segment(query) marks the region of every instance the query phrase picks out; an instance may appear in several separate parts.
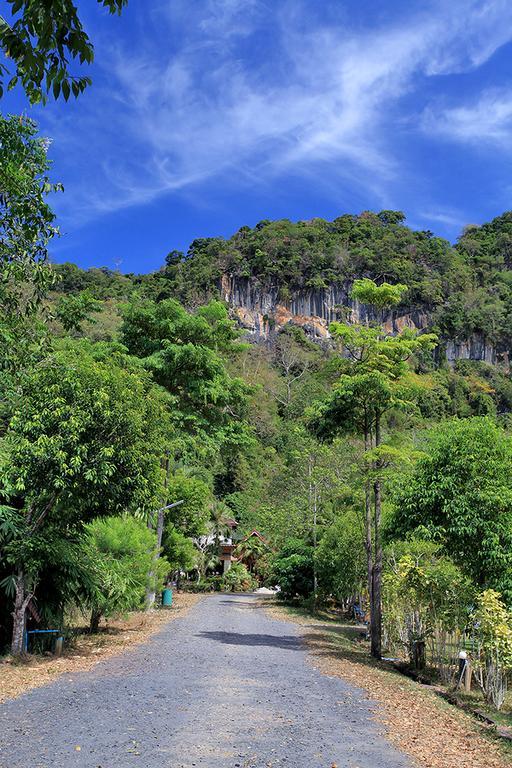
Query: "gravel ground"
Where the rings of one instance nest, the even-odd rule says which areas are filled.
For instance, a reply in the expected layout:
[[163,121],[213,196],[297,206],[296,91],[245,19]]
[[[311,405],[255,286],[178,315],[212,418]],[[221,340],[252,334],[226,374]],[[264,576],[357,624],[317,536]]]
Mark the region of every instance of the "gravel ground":
[[309,663],[297,625],[266,616],[260,599],[250,596],[217,595],[205,599],[145,643],[120,656],[103,661],[90,671],[68,675],[0,706],[0,768],[14,768],[190,768],[197,765],[209,768],[333,768],[412,768],[412,763],[385,740],[372,716],[375,705],[367,700],[364,693],[341,679],[323,675]]

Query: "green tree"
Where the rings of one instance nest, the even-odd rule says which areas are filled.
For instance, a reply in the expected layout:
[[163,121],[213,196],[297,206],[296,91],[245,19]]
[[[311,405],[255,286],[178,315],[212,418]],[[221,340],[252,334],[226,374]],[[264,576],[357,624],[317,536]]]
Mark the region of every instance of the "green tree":
[[393,285],[386,282],[378,285],[372,280],[368,278],[362,278],[354,281],[351,294],[352,298],[363,304],[371,306],[381,310],[397,305],[408,290],[408,286],[401,284],[397,284]]
[[168,503],[179,501],[184,502],[168,511],[167,519],[172,526],[188,537],[197,537],[202,535],[206,532],[210,514],[210,507],[212,500],[212,490],[203,479],[186,473],[182,470],[178,470],[169,477],[167,492]]
[[[350,373],[342,375],[334,385],[331,395],[312,412],[310,422],[311,429],[322,439],[331,439],[338,434],[351,433],[361,434],[370,459],[369,470],[365,480],[365,542],[367,557],[368,588],[371,610],[370,619],[372,655],[380,659],[382,639],[382,608],[381,589],[383,554],[381,536],[382,504],[382,472],[387,461],[383,456],[382,433],[384,416],[390,409],[407,405],[402,380],[408,369],[407,361],[414,352],[432,348],[436,338],[429,334],[417,335],[407,329],[393,337],[378,326],[353,326],[341,323],[333,323],[330,330],[340,346],[341,355],[348,355],[352,363]],[[405,286],[378,286],[369,280],[355,282],[353,297],[375,302],[380,309],[387,304],[394,305],[398,303],[406,290]],[[373,514],[371,497],[373,492]]]
[[316,553],[316,565],[320,593],[324,596],[331,596],[347,606],[349,600],[360,595],[366,580],[365,550],[363,544],[363,534],[360,517],[355,511],[349,509],[338,515],[334,523],[326,529],[322,537]]
[[184,534],[171,523],[165,527],[162,543],[162,551],[165,558],[169,565],[169,571],[179,583],[181,573],[187,573],[195,569],[198,564],[198,552],[192,539]]
[[221,588],[227,591],[238,592],[252,591],[255,588],[256,584],[255,580],[244,564],[235,562],[223,576],[221,582]]
[[394,512],[390,522],[389,535],[402,538],[414,531],[441,543],[444,550],[481,588],[493,588],[501,591],[512,605],[512,479],[510,473],[512,457],[512,440],[490,417],[474,417],[470,419],[446,421],[430,431],[425,448],[425,454],[418,462],[413,473],[405,481],[396,496]]
[[241,378],[229,375],[224,356],[235,355],[242,346],[236,342],[238,333],[228,315],[226,307],[219,302],[212,302],[193,314],[189,313],[175,300],[167,300],[156,304],[152,302],[134,303],[125,308],[121,336],[130,352],[144,359],[144,364],[159,384],[164,387],[176,399],[172,417],[177,429],[190,437],[189,446],[212,459],[223,447],[232,450],[234,446],[246,444],[250,431],[244,422],[250,389]]
[[273,563],[272,576],[276,583],[281,589],[281,597],[293,599],[297,597],[306,598],[314,591],[314,552],[313,547],[298,539],[290,539],[277,554]]
[[388,647],[394,650],[398,646],[399,653],[405,649],[411,662],[419,668],[425,665],[425,652],[426,642],[431,646],[431,658],[442,674],[452,675],[446,668],[449,641],[456,632],[461,633],[466,627],[474,591],[471,581],[449,558],[442,554],[439,544],[429,541],[413,538],[406,541],[393,542],[386,551],[386,564],[383,582],[384,614]]
[[[0,17],[0,49],[4,55],[4,62],[0,62],[0,98],[3,94],[6,77],[9,90],[19,82],[24,89],[31,103],[44,102],[51,93],[56,100],[61,95],[67,100],[71,94],[78,96],[92,82],[88,76],[71,74],[70,60],[83,64],[91,64],[94,58],[94,49],[78,15],[78,10],[71,0],[7,0],[11,10],[12,18],[9,23],[5,17]],[[113,14],[120,14],[128,0],[98,0],[99,4]],[[13,63],[15,72],[9,71]]]
[[473,631],[476,642],[476,666],[475,675],[486,701],[500,710],[503,705],[507,688],[507,681],[512,671],[512,614],[504,604],[499,593],[489,588],[476,597],[476,606],[472,616]]
[[64,296],[60,297],[56,305],[55,314],[66,332],[80,333],[84,321],[92,321],[91,315],[101,309],[101,303],[92,296],[90,292],[86,290],[76,295]]
[[[143,521],[126,515],[95,519],[85,526],[82,542],[90,571],[92,587],[89,596],[91,611],[91,631],[97,631],[101,617],[142,608],[144,603],[147,585],[148,572],[153,568],[153,553],[157,545],[155,533],[147,528]],[[164,558],[160,558],[152,587],[156,592],[161,587],[169,569],[169,565]]]
[[37,338],[37,331],[32,316],[55,278],[48,266],[48,244],[58,231],[54,223],[55,217],[46,200],[47,194],[61,188],[51,183],[48,174],[50,163],[47,157],[48,141],[38,136],[36,123],[28,118],[12,116],[5,118],[0,115],[0,307],[0,351],[5,365],[8,360],[14,365],[19,364],[21,352]]
[[52,541],[71,540],[78,535],[82,523],[97,516],[130,510],[150,510],[162,493],[162,476],[160,462],[167,418],[159,398],[153,396],[151,381],[140,371],[128,371],[109,362],[99,362],[79,344],[68,349],[53,353],[26,374],[11,403],[0,448],[1,476],[1,497],[0,518],[4,519],[6,507],[11,534],[3,549],[4,560],[12,570],[11,584],[15,589],[12,651],[21,652],[26,606],[36,591],[39,578],[52,556]]

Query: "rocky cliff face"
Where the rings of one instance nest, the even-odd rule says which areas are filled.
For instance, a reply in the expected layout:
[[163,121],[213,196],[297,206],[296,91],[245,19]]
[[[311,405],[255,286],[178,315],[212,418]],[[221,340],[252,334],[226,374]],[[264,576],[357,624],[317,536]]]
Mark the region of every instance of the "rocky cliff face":
[[[368,320],[376,320],[382,323],[388,332],[395,333],[407,327],[420,331],[429,330],[431,318],[428,313],[419,309],[404,312],[399,310],[379,312],[350,298],[351,283],[332,284],[326,288],[297,290],[284,300],[277,287],[264,288],[254,280],[224,275],[219,286],[222,299],[228,303],[235,318],[257,340],[267,340],[288,324],[302,327],[309,336],[320,341],[327,341],[330,336],[328,328],[332,321],[344,318],[351,323],[364,323]],[[459,359],[482,360],[492,364],[496,363],[496,351],[483,337],[474,336],[466,341],[447,341],[446,346],[446,360],[452,364]]]

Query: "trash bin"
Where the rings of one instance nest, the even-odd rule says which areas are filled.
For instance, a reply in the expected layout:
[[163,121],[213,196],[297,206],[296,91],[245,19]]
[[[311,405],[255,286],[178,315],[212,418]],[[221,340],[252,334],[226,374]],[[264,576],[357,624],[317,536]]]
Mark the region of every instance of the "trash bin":
[[61,656],[62,654],[64,641],[64,637],[63,636],[59,636],[55,639],[54,650],[54,655],[57,656]]
[[162,606],[165,607],[171,607],[172,605],[172,590],[169,588],[165,588],[162,593]]

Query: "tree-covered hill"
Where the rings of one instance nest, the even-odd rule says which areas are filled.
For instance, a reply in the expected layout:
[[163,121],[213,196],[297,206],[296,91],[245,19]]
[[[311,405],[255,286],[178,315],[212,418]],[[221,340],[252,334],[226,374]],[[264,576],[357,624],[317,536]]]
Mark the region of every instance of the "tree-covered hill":
[[404,215],[397,211],[383,211],[379,213],[365,212],[358,215],[345,214],[330,222],[319,218],[308,221],[263,220],[253,228],[243,226],[230,238],[213,237],[193,240],[186,254],[174,250],[169,253],[160,271],[145,275],[125,275],[106,269],[82,270],[72,264],[55,265],[60,281],[55,290],[66,294],[88,290],[96,299],[127,298],[135,292],[158,301],[173,296],[192,308],[218,295],[222,275],[248,279],[261,290],[278,289],[280,300],[286,303],[296,290],[317,290],[333,284],[350,283],[356,278],[368,277],[378,282],[405,283],[409,289],[402,302],[402,309],[421,309],[428,313],[430,324],[443,338],[461,341],[478,333],[500,351],[507,351],[512,340],[510,318],[512,303],[512,213],[507,213],[481,226],[470,226],[465,229],[455,246],[429,231],[414,231],[406,225]]

